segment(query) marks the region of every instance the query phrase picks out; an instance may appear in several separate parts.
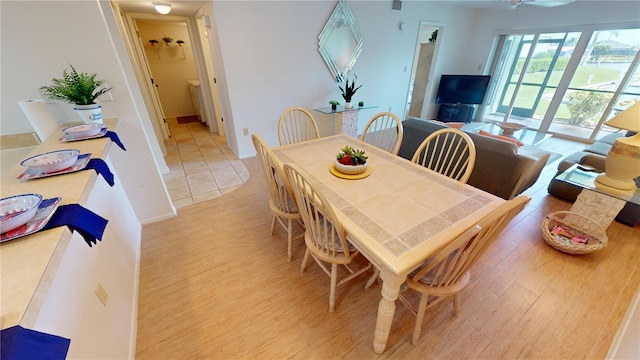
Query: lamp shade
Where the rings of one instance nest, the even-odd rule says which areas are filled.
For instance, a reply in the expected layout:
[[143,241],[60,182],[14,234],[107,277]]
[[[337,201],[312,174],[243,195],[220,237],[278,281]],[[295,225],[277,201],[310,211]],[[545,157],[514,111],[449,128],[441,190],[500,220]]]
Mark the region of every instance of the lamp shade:
[[171,3],[161,2],[154,2],[153,4],[157,12],[161,14],[166,14],[170,13],[172,5]]
[[616,115],[605,123],[608,126],[626,130],[636,132],[640,132],[640,101],[636,101],[633,105],[621,112]]

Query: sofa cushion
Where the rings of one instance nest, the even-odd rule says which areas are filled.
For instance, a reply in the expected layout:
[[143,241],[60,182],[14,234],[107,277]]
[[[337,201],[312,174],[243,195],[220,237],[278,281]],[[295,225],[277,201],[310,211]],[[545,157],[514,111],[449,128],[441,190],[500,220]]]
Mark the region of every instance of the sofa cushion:
[[498,135],[488,132],[484,130],[480,130],[477,132],[481,135],[490,137],[506,141],[511,142],[515,144],[519,147],[523,145],[524,144],[516,139],[512,138],[502,135]]

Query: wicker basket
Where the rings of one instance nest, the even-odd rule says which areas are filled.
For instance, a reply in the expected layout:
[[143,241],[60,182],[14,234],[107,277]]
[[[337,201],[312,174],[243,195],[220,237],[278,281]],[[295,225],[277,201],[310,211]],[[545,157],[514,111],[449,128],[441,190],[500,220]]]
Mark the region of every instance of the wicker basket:
[[[572,254],[585,254],[602,249],[607,245],[608,240],[606,232],[602,227],[593,220],[581,214],[569,211],[559,211],[547,215],[543,221],[542,228],[544,239],[550,246],[560,251]],[[573,232],[587,236],[588,238],[587,243],[574,243],[558,239],[556,235],[551,232],[558,225],[563,225]]]

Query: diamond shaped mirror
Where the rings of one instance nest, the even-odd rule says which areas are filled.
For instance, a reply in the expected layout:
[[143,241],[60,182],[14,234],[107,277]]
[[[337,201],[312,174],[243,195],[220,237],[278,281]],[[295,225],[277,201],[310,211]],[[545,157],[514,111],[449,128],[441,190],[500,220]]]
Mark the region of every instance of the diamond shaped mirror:
[[342,82],[354,65],[362,50],[363,44],[363,38],[353,16],[350,8],[345,0],[339,0],[330,17],[319,36],[319,51],[329,69],[337,82]]

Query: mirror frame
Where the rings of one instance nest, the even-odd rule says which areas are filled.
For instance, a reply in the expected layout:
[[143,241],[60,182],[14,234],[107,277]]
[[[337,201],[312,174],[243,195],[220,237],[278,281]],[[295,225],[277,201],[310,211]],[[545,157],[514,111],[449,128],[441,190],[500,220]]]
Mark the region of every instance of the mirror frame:
[[[319,41],[319,51],[334,78],[338,82],[342,82],[354,65],[358,58],[363,48],[363,37],[360,32],[350,8],[345,0],[339,0],[339,1],[318,37]],[[343,18],[348,25],[356,45],[345,64],[340,70],[336,61],[340,54],[333,54],[327,46],[327,42],[331,41],[335,25]]]

